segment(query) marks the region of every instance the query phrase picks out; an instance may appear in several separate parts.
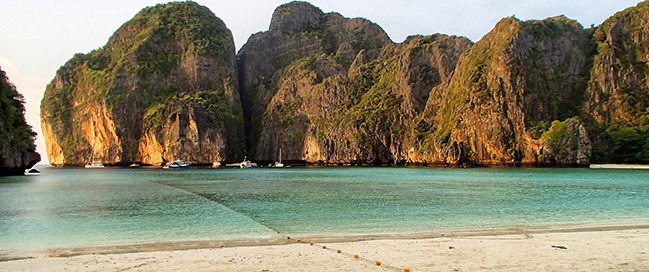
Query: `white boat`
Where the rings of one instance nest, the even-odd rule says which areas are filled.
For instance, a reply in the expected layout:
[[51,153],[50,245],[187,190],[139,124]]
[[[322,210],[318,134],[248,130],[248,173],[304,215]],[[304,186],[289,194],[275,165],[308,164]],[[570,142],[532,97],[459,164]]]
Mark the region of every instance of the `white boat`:
[[180,168],[186,168],[190,166],[190,164],[191,163],[180,160],[176,160],[175,162],[177,163]]
[[248,160],[244,156],[244,161],[240,162],[241,163],[226,164],[226,167],[238,167],[242,169],[249,168],[257,167],[257,164],[252,162]]
[[166,169],[170,168],[173,169],[184,168],[188,168],[190,164],[190,163],[180,160],[175,160],[175,161],[167,163],[163,168]]
[[166,164],[163,168],[164,169],[176,169],[180,168],[178,164],[175,162],[170,162]]
[[134,163],[128,166],[131,168],[136,168],[140,167],[140,164]]
[[95,161],[94,152],[94,144],[93,142],[93,147],[91,155],[91,163],[86,165],[85,164],[85,168],[94,169],[100,168],[104,168],[104,167],[103,163],[99,161]]
[[85,168],[104,168],[104,165],[100,162],[94,161],[90,164],[85,165]]
[[279,162],[275,162],[274,166],[272,167],[279,168],[283,168],[284,166],[284,164],[282,162],[282,151],[280,147],[279,152]]
[[36,169],[32,168],[33,169],[29,169],[25,170],[24,175],[27,176],[36,176],[41,175],[40,171]]
[[240,163],[240,168],[250,168],[257,167],[257,164],[255,163],[253,163],[248,160],[244,160],[244,161]]

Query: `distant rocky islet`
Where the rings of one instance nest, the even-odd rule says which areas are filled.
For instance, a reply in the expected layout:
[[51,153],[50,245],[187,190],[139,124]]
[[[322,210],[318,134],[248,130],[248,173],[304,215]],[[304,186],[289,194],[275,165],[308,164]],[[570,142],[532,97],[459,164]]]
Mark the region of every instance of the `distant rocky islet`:
[[253,34],[236,55],[231,32],[209,9],[192,2],[177,2],[145,8],[116,31],[105,46],[86,54],[77,54],[61,68],[47,88],[41,107],[41,121],[51,165],[85,165],[92,157],[110,165],[157,165],[178,159],[200,164],[241,161],[244,157],[262,161],[277,161],[280,148],[284,160],[312,164],[343,165],[410,164],[452,166],[508,165],[554,166],[587,165],[592,162],[649,163],[649,40],[649,2],[644,2],[614,15],[597,28],[584,28],[577,22],[562,16],[524,22],[512,17],[502,19],[494,29],[474,44],[466,38],[439,34],[410,37],[401,43],[393,43],[379,25],[362,18],[348,19],[337,13],[326,13],[306,2],[292,2],[276,8],[268,31]]

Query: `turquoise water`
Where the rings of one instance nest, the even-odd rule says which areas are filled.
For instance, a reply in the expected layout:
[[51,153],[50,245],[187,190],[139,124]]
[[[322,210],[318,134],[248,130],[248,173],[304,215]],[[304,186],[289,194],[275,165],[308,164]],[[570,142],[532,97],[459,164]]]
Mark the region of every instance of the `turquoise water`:
[[649,171],[626,170],[556,169],[446,169],[424,168],[300,168],[278,169],[201,169],[179,170],[144,169],[61,169],[45,168],[42,176],[0,178],[0,250],[10,251],[15,250],[178,241],[270,238],[278,237],[273,229],[294,236],[432,232],[444,230],[550,226],[560,224],[649,223]]

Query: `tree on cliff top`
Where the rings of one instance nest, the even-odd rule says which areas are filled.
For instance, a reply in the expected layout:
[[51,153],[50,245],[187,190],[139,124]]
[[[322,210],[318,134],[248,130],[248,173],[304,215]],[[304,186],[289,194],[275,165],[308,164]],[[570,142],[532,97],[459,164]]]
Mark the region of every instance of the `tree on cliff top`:
[[17,91],[15,87],[8,79],[5,72],[0,69],[0,166],[5,165],[4,161],[23,152],[31,152],[35,151],[34,139],[36,134],[26,122],[24,115],[25,111],[24,102],[24,97]]

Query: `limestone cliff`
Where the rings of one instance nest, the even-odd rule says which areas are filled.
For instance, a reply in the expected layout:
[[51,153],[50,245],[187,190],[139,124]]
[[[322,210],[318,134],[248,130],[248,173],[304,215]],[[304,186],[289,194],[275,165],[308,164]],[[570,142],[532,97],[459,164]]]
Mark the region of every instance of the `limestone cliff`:
[[[574,155],[572,160],[554,157],[558,152],[547,153],[542,136],[554,120],[562,120],[579,115],[590,66],[591,44],[589,33],[576,22],[562,16],[539,21],[523,21],[513,18],[506,18],[499,22],[494,29],[474,45],[467,54],[462,57],[448,86],[438,90],[439,98],[428,103],[426,113],[420,126],[429,128],[418,147],[418,158],[426,162],[457,165],[474,164],[484,165],[561,163],[566,164],[589,164],[587,158]],[[568,132],[580,131],[580,122],[575,120],[568,123],[576,127]],[[590,150],[579,150],[570,153],[590,154]],[[590,149],[589,142],[576,147]],[[586,141],[589,136],[583,135]]]
[[588,85],[586,105],[583,110],[590,119],[596,144],[594,160],[600,162],[649,163],[649,2],[642,2],[636,6],[615,14],[595,30],[594,39],[597,44],[597,52],[595,56],[590,81]]
[[181,159],[196,163],[206,164],[215,161],[236,161],[243,157],[244,147],[243,116],[238,88],[235,51],[231,33],[222,21],[207,8],[192,2],[177,2],[146,8],[118,29],[105,46],[86,54],[78,54],[60,68],[52,82],[47,87],[41,107],[42,128],[46,139],[49,162],[54,165],[83,165],[94,159],[108,164],[125,165],[135,162],[143,164],[159,165],[166,161]]
[[461,55],[473,45],[467,38],[435,34],[437,35],[410,37],[401,44],[386,46],[376,60],[367,60],[356,68],[356,72],[350,71],[351,88],[358,90],[362,94],[346,107],[341,116],[340,124],[346,124],[358,130],[354,138],[360,144],[359,149],[363,151],[358,158],[365,163],[396,164],[406,163],[412,154],[411,150],[416,140],[417,120],[424,110],[428,100],[435,99],[433,90],[448,84]]
[[284,160],[323,164],[415,164],[453,166],[492,165],[588,165],[592,159],[597,162],[649,162],[649,40],[649,4],[645,2],[614,15],[597,28],[584,29],[578,22],[562,16],[526,21],[506,17],[475,44],[466,38],[446,35],[414,36],[395,44],[379,26],[363,18],[350,19],[336,13],[325,13],[307,2],[291,2],[275,9],[268,30],[252,35],[235,57],[230,31],[208,9],[189,1],[146,8],[121,27],[104,47],[87,54],[78,54],[62,67],[47,89],[42,104],[42,123],[50,161],[54,165],[81,165],[93,159],[120,165],[135,162],[157,165],[177,158],[199,163],[240,160],[245,153],[253,160],[268,161],[277,160],[281,148]]
[[239,53],[239,63],[243,94],[249,94],[250,145],[255,158],[261,160],[275,160],[281,147],[285,160],[305,161],[309,163],[352,164],[392,163],[396,161],[405,161],[406,155],[404,144],[410,135],[411,120],[423,110],[431,88],[448,81],[460,55],[471,46],[469,39],[440,35],[411,37],[402,44],[394,44],[378,26],[363,19],[347,19],[337,14],[325,14],[311,5],[301,2],[294,2],[279,7],[275,12],[268,32],[253,35]]
[[[407,163],[453,165],[550,164],[588,164],[591,150],[589,135],[579,119],[566,119],[579,116],[591,63],[592,45],[589,33],[577,23],[564,17],[557,17],[539,21],[522,22],[514,18],[503,19],[494,29],[475,45],[464,38],[441,35],[411,37],[401,44],[386,43],[378,53],[361,50],[351,62],[339,60],[336,53],[308,53],[289,64],[274,66],[272,84],[263,86],[269,102],[259,103],[259,99],[252,100],[260,119],[250,118],[253,129],[258,126],[258,137],[252,139],[259,160],[275,160],[278,148],[283,148],[285,159],[327,164],[400,164]],[[562,146],[557,142],[576,142],[576,145]],[[261,65],[248,68],[255,75]],[[281,39],[274,44],[286,44]],[[551,126],[555,122],[564,126]]]
[[0,69],[0,176],[9,175],[22,175],[26,169],[30,168],[40,161],[40,155],[35,152],[34,138],[36,134],[33,132],[31,127],[26,123],[24,115],[24,98],[11,83],[7,77],[4,71]]
[[[324,13],[318,8],[306,2],[292,2],[279,7],[274,11],[268,31],[252,35],[247,42],[238,53],[238,61],[243,107],[246,114],[249,151],[251,156],[262,160],[273,159],[281,146],[267,142],[270,135],[264,136],[262,130],[272,133],[272,137],[293,138],[304,138],[304,129],[295,132],[295,135],[277,132],[278,127],[268,127],[277,123],[268,120],[269,106],[272,100],[276,104],[291,101],[280,101],[281,97],[285,97],[281,90],[289,88],[292,84],[288,77],[295,78],[296,68],[301,68],[300,63],[317,62],[325,63],[315,65],[328,70],[323,72],[325,77],[337,74],[344,74],[355,58],[362,49],[369,58],[374,58],[383,46],[390,43],[390,39],[379,26],[367,20],[358,18],[348,19],[336,13]],[[285,147],[285,154],[291,159],[302,159],[302,140]],[[323,81],[322,76],[316,76],[312,85]],[[300,116],[295,115],[295,121],[301,126],[309,125],[299,121]],[[316,70],[314,75],[320,72]]]

